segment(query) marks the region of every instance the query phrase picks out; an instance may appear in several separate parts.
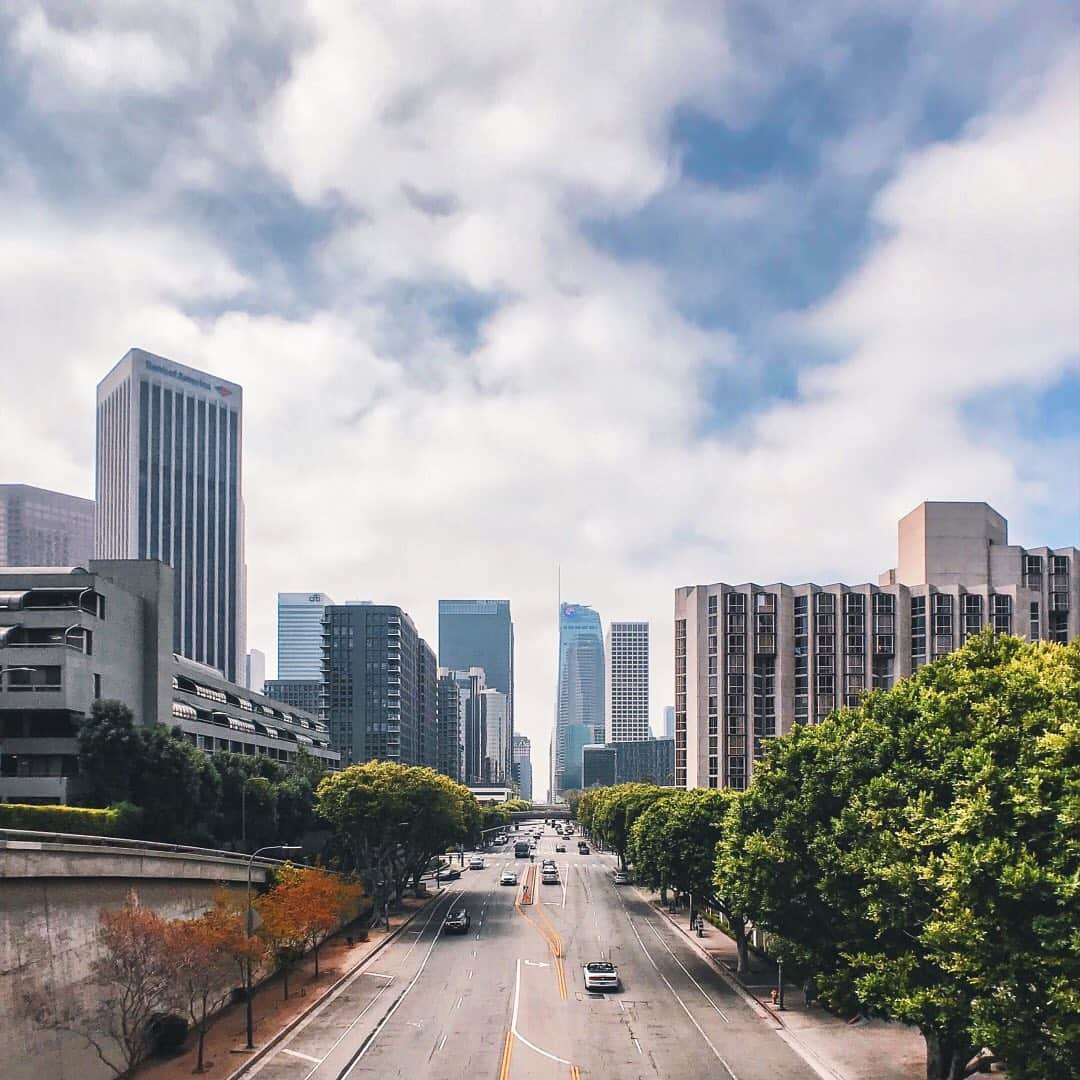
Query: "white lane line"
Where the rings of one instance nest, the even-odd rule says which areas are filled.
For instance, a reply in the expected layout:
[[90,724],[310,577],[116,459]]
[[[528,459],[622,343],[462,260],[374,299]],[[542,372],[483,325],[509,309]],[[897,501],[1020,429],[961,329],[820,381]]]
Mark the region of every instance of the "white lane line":
[[639,1042],[637,1038],[632,1038],[632,1041],[636,1048],[640,1056],[642,1054],[642,1050]]
[[317,1064],[321,1064],[321,1059],[307,1054],[284,1047],[282,1052],[294,1057]]
[[361,972],[360,974],[365,976],[378,978],[388,980],[393,980],[395,976],[374,972]]
[[436,944],[440,941],[441,935],[436,931],[419,968],[414,976],[390,1008],[358,1052],[351,1061],[347,1068],[340,1076],[339,1080],[345,1080],[352,1072],[356,1065],[373,1045],[381,1032],[421,977],[425,969]]
[[438,1051],[442,1050],[447,1040],[447,1034],[444,1034],[438,1046]]
[[679,1004],[691,1022],[727,1072],[732,1080],[738,1080],[736,1075],[696,1020],[685,1003],[661,971],[642,940],[629,914],[624,907],[624,911],[631,929],[640,946],[659,977]]
[[462,1005],[463,1001],[463,995],[461,998],[460,996],[456,1005],[455,1008],[460,1009]]
[[713,999],[701,986],[691,974],[664,940],[656,929],[652,921],[647,919],[642,919],[653,934],[690,980],[724,1021],[730,1023],[728,1016],[722,1011]]
[[520,993],[521,959],[518,958],[516,966],[515,993],[511,1029],[513,1035],[534,1051],[551,1060],[566,1066],[570,1066],[571,1062],[546,1051],[532,1043],[519,1033],[517,1027]]
[[567,892],[567,888],[569,873],[569,864],[564,862],[562,875],[563,879],[562,884],[563,897],[561,907],[566,908]]
[[[292,1034],[291,1038],[295,1039],[310,1023],[352,986],[354,980],[349,978],[341,987],[314,1009]],[[391,984],[392,979],[383,983],[380,988],[328,1050],[323,1060],[325,1060],[349,1034],[355,1026],[374,1005]],[[260,1062],[256,1063],[251,1071],[246,1075],[253,1076],[262,1071],[263,1067],[271,1062],[276,1055],[272,1054]],[[440,898],[432,905],[432,909],[424,925],[425,930],[444,900]],[[418,939],[408,949],[402,959],[402,965],[407,960],[418,943]],[[305,1075],[304,1080],[310,1080],[317,1069],[312,1069]],[[368,973],[361,971],[356,973],[357,977]]]
[[466,978],[470,980],[472,979],[473,975],[473,970],[471,969],[467,969],[466,972]]

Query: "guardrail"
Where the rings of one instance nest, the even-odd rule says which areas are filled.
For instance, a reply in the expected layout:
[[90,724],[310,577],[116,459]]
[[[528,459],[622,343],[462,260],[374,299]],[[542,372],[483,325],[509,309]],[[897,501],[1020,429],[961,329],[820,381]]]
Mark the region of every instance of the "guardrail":
[[[0,849],[9,840],[31,842],[105,848],[121,848],[137,851],[154,851],[230,860],[245,864],[251,859],[250,855],[240,852],[115,837],[0,828]],[[276,866],[285,864],[283,860],[259,856],[254,861],[254,865]]]

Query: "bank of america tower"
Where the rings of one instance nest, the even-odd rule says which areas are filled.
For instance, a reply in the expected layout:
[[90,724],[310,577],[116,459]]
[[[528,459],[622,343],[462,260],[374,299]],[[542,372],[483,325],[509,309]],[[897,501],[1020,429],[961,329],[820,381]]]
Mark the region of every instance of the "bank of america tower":
[[97,387],[96,550],[97,558],[158,559],[173,566],[175,572],[174,649],[183,656],[221,670],[231,680],[236,680],[245,654],[244,533],[242,490],[242,388],[236,384],[139,349],[130,349]]

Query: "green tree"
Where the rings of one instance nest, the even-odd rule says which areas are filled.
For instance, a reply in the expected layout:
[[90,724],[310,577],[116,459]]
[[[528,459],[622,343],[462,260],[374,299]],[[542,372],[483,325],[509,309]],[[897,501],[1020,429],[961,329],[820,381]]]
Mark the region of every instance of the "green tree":
[[638,879],[662,891],[669,888],[711,904],[727,917],[738,951],[738,972],[748,972],[747,921],[744,912],[719,889],[715,880],[717,845],[724,834],[726,819],[737,794],[731,790],[695,789],[673,791],[647,806],[632,827],[628,853]]
[[143,748],[140,729],[136,727],[132,711],[124,703],[114,700],[97,700],[92,703],[90,714],[79,723],[78,742],[78,760],[80,773],[87,787],[82,801],[88,806],[101,807],[131,801],[132,779],[142,768]]
[[570,812],[571,818],[577,819],[580,802],[584,793],[580,790],[576,789],[573,789],[562,792],[562,798],[566,803]]
[[595,807],[592,813],[592,830],[617,853],[623,868],[626,864],[626,854],[631,830],[635,821],[646,808],[658,799],[665,797],[671,790],[641,783],[629,783],[598,789]]
[[451,844],[463,841],[480,818],[480,810],[469,790],[429,768],[413,767],[373,760],[324,777],[316,793],[317,814],[331,824],[350,858],[351,866],[367,875],[381,901],[388,898],[391,887],[400,896],[408,879],[417,877],[435,855],[440,854]]
[[759,926],[784,938],[798,959],[814,966],[825,999],[917,1025],[927,1041],[927,1077],[960,1078],[974,1046],[986,1043],[1003,1055],[1014,1078],[1033,1080],[1080,1074],[1080,963],[1075,929],[1080,923],[1080,740],[1080,645],[1025,644],[1016,638],[983,634],[886,692],[869,693],[860,707],[778,739],[747,792],[733,803],[718,855],[717,880]]

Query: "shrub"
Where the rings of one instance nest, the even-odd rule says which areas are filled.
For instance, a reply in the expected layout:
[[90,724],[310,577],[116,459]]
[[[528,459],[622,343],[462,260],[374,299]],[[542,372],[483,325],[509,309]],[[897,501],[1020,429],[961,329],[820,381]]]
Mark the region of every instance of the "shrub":
[[122,822],[130,822],[132,815],[138,809],[125,803],[121,808],[95,809],[57,805],[39,805],[0,803],[0,828],[21,829],[38,831],[107,836],[117,834]]
[[189,1026],[187,1019],[180,1015],[164,1013],[155,1013],[147,1020],[147,1028],[150,1039],[151,1053],[155,1056],[173,1057],[182,1050],[187,1037]]

